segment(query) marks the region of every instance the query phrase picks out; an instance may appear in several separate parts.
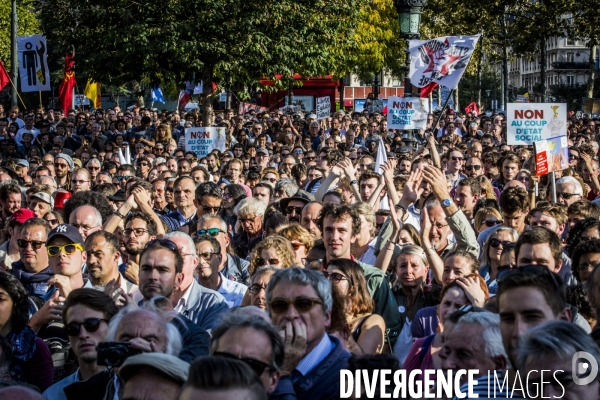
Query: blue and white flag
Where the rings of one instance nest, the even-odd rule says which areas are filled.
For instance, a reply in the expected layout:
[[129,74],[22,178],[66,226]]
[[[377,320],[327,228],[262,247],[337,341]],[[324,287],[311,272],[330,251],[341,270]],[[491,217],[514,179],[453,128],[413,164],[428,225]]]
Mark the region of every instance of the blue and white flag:
[[160,87],[160,86],[156,87],[151,90],[151,101],[154,102],[159,102],[165,104],[165,101],[164,96]]

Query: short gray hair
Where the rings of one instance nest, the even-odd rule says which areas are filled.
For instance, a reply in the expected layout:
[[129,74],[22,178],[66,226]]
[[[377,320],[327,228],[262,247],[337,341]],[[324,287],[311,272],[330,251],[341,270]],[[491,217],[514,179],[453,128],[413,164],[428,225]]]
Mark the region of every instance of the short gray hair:
[[306,286],[309,285],[316,291],[319,298],[322,302],[322,306],[324,313],[330,312],[332,309],[333,303],[331,282],[324,277],[322,273],[297,267],[293,267],[279,270],[271,277],[266,289],[266,296],[268,308],[270,312],[270,305],[274,288],[281,282],[285,282],[294,283]]
[[295,182],[290,179],[281,179],[281,180],[277,182],[275,186],[275,190],[283,190],[290,197],[297,193],[299,189],[299,187]]
[[516,362],[519,370],[524,370],[528,361],[533,360],[538,360],[548,355],[555,355],[568,358],[570,362],[575,352],[584,351],[590,354],[596,359],[596,363],[600,364],[600,349],[593,339],[582,329],[578,326],[570,322],[557,320],[549,322],[529,330],[526,334],[522,336],[517,349],[517,357]]
[[276,328],[270,323],[260,316],[244,314],[241,312],[229,312],[223,318],[221,324],[212,331],[212,337],[210,345],[210,354],[212,355],[217,351],[221,337],[229,330],[239,328],[251,328],[265,334],[270,340],[272,348],[270,365],[278,371],[282,369],[284,358],[284,344]]
[[564,176],[557,181],[556,184],[570,184],[574,185],[574,193],[583,196],[583,190],[581,184],[578,180],[571,176]]
[[219,215],[213,214],[205,214],[198,218],[197,224],[198,223],[204,223],[208,221],[213,219],[218,221],[220,228],[221,229],[225,232],[227,232],[228,231],[227,224]]
[[476,324],[484,327],[483,335],[483,339],[485,342],[485,351],[487,356],[491,358],[493,357],[502,356],[508,361],[508,356],[503,344],[500,328],[500,318],[498,314],[486,311],[480,312],[471,312],[466,314],[460,318],[455,327],[461,324]]
[[96,164],[101,167],[101,162],[96,158],[91,158],[86,164],[86,168],[92,166],[90,165]]
[[277,267],[272,265],[265,265],[267,266],[262,266],[256,269],[254,273],[251,278],[251,283],[253,284],[256,277],[269,273],[273,274],[281,269]]
[[163,236],[163,239],[170,239],[176,237],[181,238],[187,241],[190,248],[190,254],[195,257],[197,255],[195,245],[193,239],[187,234],[183,232],[179,231],[173,231],[168,233]]
[[237,206],[234,208],[234,212],[238,217],[245,216],[255,216],[253,217],[263,216],[266,210],[266,206],[263,201],[259,200],[254,197],[248,197],[239,202]]
[[115,341],[116,339],[118,328],[122,320],[129,314],[142,311],[156,314],[164,324],[164,328],[167,336],[167,346],[165,354],[176,356],[179,355],[183,347],[181,335],[176,327],[165,319],[165,317],[150,309],[140,309],[137,305],[133,304],[121,309],[111,320],[108,326],[106,337],[106,341]]

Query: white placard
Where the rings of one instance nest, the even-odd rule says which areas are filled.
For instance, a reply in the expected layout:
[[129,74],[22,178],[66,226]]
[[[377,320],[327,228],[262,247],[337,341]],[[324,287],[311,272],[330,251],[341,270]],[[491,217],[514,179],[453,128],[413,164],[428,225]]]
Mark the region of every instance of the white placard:
[[21,84],[21,91],[26,92],[47,91],[51,90],[50,81],[50,75],[47,62],[47,49],[45,36],[38,34],[39,35],[21,36],[17,37],[17,41],[19,64],[19,72]]
[[510,145],[531,145],[535,142],[555,137],[567,135],[567,105],[564,103],[508,103],[507,108],[507,143]]
[[388,112],[387,116],[388,124],[388,129],[425,129],[427,122],[427,117],[429,113],[429,103],[427,98],[405,98],[393,96],[388,97]]
[[325,119],[329,117],[331,113],[331,101],[329,96],[324,96],[326,97],[321,97],[316,99],[316,110],[317,120],[320,120]]
[[207,156],[212,150],[216,149],[222,152],[225,151],[226,145],[226,128],[222,127],[198,127],[194,128],[189,128],[185,129],[185,150],[195,152],[199,158]]

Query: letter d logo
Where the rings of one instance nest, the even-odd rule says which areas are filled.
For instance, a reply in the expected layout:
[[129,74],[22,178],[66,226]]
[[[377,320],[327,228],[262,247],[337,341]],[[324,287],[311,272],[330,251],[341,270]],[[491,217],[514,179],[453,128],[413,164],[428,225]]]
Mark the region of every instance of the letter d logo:
[[598,365],[596,359],[590,354],[586,352],[581,351],[574,354],[572,360],[573,382],[578,385],[587,385],[594,381],[598,373]]

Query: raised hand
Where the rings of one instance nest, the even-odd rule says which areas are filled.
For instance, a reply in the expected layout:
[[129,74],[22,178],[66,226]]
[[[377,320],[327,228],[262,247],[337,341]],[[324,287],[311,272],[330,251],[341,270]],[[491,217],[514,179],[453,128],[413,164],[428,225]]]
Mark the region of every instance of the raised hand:
[[410,203],[414,203],[419,198],[423,191],[424,190],[420,187],[423,177],[423,170],[417,169],[412,171],[409,178],[405,184],[403,191],[402,199],[407,201]]

